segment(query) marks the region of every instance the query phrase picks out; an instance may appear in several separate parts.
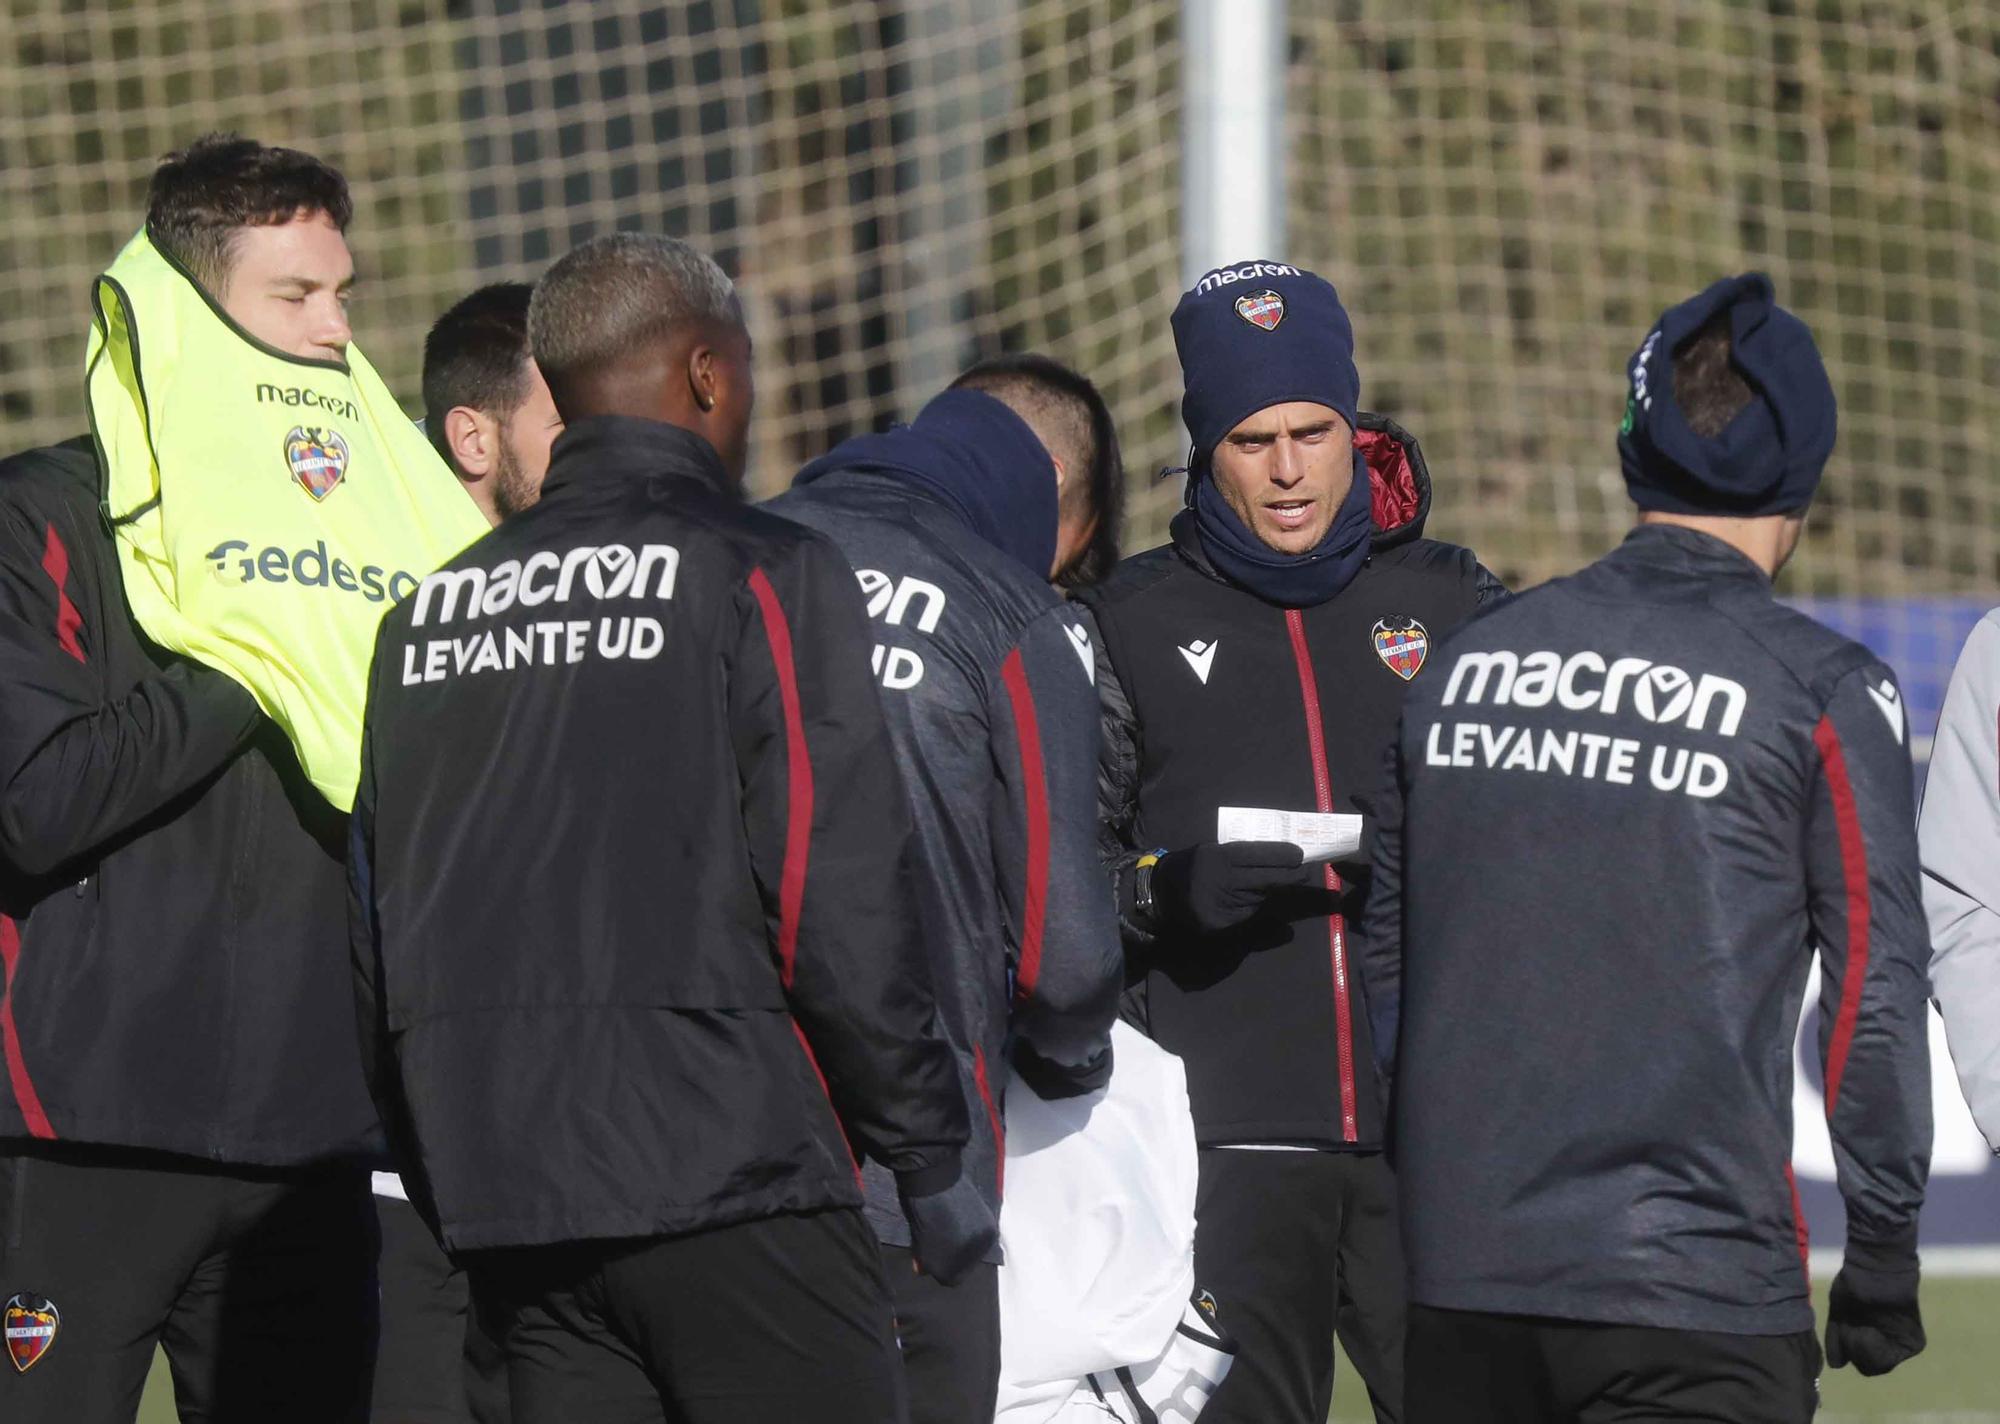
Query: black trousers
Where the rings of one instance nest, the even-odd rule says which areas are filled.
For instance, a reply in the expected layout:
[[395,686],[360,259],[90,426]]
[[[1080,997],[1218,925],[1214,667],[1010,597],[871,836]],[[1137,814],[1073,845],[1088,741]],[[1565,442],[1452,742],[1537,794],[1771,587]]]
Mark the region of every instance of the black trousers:
[[914,1270],[911,1250],[884,1244],[880,1250],[891,1293],[908,1394],[910,1424],[991,1424],[996,1404],[1001,1361],[997,1266],[982,1263],[949,1288]]
[[682,1236],[466,1253],[464,1259],[476,1307],[498,1334],[508,1365],[514,1424],[898,1424],[905,1416],[888,1292],[873,1234],[855,1209],[782,1216]]
[[193,1159],[115,1149],[9,1142],[0,1151],[0,1305],[23,1293],[48,1300],[59,1320],[45,1351],[25,1369],[0,1365],[0,1419],[71,1424],[129,1424],[135,1417],[156,1346],[165,1348],[180,1419],[188,1424],[359,1424],[367,1419],[376,1322],[375,1225],[366,1172],[349,1168],[290,1171],[231,1169]]
[[1378,1424],[1395,1424],[1402,1418],[1405,1289],[1394,1180],[1381,1155],[1207,1148],[1200,1151],[1195,1259],[1197,1285],[1215,1297],[1221,1326],[1240,1342],[1234,1366],[1203,1413],[1203,1424],[1324,1424],[1333,1400],[1335,1334],[1365,1383]]
[[1411,1308],[1406,1361],[1409,1424],[1808,1424],[1817,1409],[1821,1350],[1814,1334],[1754,1336],[1587,1323],[1417,1307]]
[[480,1325],[471,1305],[465,1273],[452,1263],[413,1207],[407,1201],[379,1196],[374,1199],[380,1228],[381,1329],[374,1379],[372,1424],[510,1424],[506,1366],[498,1344]]

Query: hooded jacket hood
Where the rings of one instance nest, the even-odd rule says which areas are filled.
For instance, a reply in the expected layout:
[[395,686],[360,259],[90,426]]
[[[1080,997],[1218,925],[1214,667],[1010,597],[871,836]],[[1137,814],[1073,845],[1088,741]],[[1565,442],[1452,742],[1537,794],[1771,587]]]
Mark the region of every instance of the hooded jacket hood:
[[1055,557],[1059,513],[1056,475],[1052,458],[1027,422],[999,399],[975,389],[946,390],[927,404],[910,425],[849,439],[802,469],[793,481],[796,489],[843,470],[871,469],[887,472],[929,491],[959,514],[986,541],[1020,562],[1040,579],[1047,579]]

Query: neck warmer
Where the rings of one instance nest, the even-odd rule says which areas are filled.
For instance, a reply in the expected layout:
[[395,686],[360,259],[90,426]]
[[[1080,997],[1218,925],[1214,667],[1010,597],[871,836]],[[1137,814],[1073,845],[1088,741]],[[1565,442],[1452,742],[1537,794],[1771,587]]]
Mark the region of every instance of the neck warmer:
[[125,593],[139,624],[157,644],[226,672],[244,685],[291,739],[312,783],[338,808],[350,808],[357,779],[361,727],[376,630],[384,611],[487,529],[486,521],[359,351],[350,346],[344,361],[296,358],[263,345],[231,321],[196,282],[140,232],[93,286],[93,322],[86,353],[87,402],[102,466],[104,512],[115,538]]
[[881,433],[851,438],[800,471],[793,484],[800,487],[842,470],[868,469],[889,473],[926,490],[956,512],[978,536],[1022,564],[1041,580],[1049,578],[1057,547],[1058,499],[1053,460],[1027,422],[998,399],[976,390],[947,390],[928,403],[912,424]]
[[1294,555],[1273,550],[1248,529],[1217,490],[1212,474],[1205,469],[1195,473],[1192,506],[1203,551],[1222,576],[1268,602],[1286,607],[1312,607],[1332,599],[1351,582],[1369,557],[1374,530],[1370,473],[1360,451],[1356,451],[1350,488],[1325,536],[1312,550]]

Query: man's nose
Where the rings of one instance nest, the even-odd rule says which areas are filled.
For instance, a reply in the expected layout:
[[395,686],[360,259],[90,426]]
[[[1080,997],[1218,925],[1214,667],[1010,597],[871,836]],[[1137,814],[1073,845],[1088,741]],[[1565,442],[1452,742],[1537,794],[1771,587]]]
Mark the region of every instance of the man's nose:
[[1288,489],[1297,484],[1304,478],[1306,471],[1302,454],[1297,443],[1289,438],[1281,436],[1274,443],[1271,476],[1274,483]]
[[313,336],[314,343],[343,352],[352,339],[352,332],[344,304],[335,301],[331,304],[330,309],[322,314]]

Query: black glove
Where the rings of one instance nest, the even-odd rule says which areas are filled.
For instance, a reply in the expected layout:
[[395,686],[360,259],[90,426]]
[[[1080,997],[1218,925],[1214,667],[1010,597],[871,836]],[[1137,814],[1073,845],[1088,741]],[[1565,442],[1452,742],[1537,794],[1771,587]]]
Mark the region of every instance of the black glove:
[[1013,1050],[1012,1063],[1018,1078],[1040,1099],[1051,1102],[1085,1095],[1103,1088],[1109,1081],[1113,1065],[1113,1051],[1108,1043],[1086,1063],[1071,1065],[1044,1057],[1025,1041],[1019,1041]]
[[1902,1237],[1892,1242],[1847,1241],[1844,1262],[1831,1287],[1825,1340],[1828,1365],[1837,1368],[1851,1363],[1864,1376],[1879,1376],[1922,1351],[1927,1343],[1918,1303],[1919,1267],[1914,1226]]
[[998,1223],[972,1181],[953,1162],[950,1182],[936,1187],[931,1179],[935,1170],[898,1176],[898,1194],[911,1230],[912,1254],[922,1272],[947,1285],[954,1285],[998,1242]]
[[1287,842],[1208,843],[1168,853],[1152,868],[1153,925],[1213,934],[1239,926],[1257,914],[1274,892],[1302,886],[1303,853],[1299,847]]

